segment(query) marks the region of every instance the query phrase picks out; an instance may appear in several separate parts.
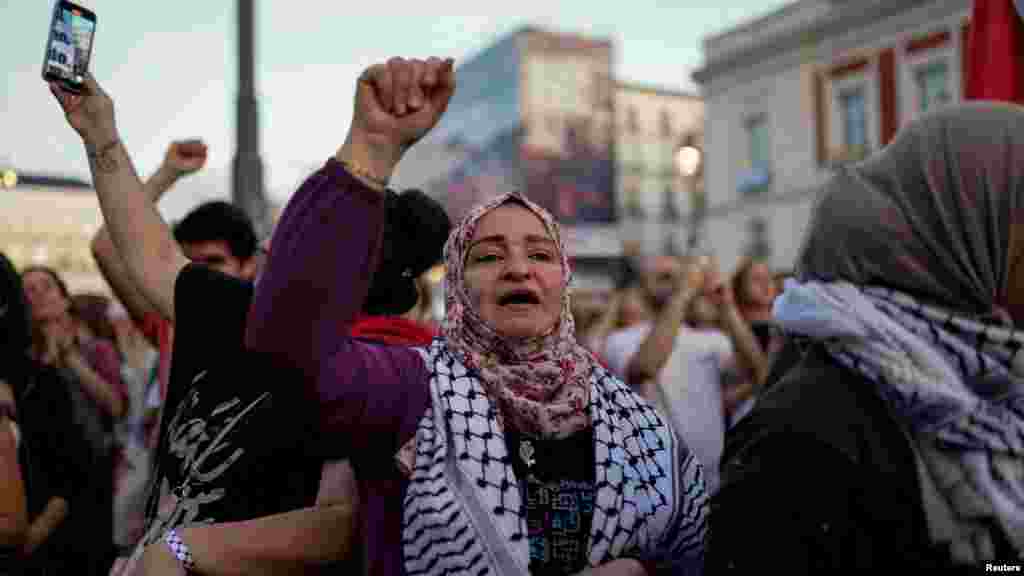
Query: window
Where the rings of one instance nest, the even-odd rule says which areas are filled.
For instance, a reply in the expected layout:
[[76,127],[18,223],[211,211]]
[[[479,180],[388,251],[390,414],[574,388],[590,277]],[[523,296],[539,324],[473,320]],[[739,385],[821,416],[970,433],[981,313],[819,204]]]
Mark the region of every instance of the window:
[[755,217],[748,222],[748,237],[747,256],[759,260],[767,260],[770,258],[771,250],[770,242],[768,236],[767,222],[763,218]]
[[630,143],[620,141],[616,147],[616,154],[618,158],[619,164],[627,170],[631,169],[634,161],[634,146]]
[[664,138],[671,138],[674,132],[671,114],[666,110],[662,110],[660,113],[660,124],[661,136]]
[[677,193],[671,184],[665,186],[663,197],[663,219],[668,222],[677,222],[682,218],[677,203]]
[[630,217],[638,219],[644,219],[644,213],[641,201],[639,189],[635,186],[631,185],[626,188],[626,196],[625,200],[627,213]]
[[545,116],[545,123],[548,134],[555,136],[560,136],[560,125],[559,118],[555,115],[550,114]]
[[612,91],[611,86],[612,84],[608,75],[601,72],[593,72],[591,81],[592,100],[592,105],[596,108],[605,108],[612,105]]
[[919,68],[916,73],[916,79],[919,109],[921,113],[947,103],[950,99],[948,88],[948,68],[946,60],[942,60]]
[[867,143],[867,126],[865,92],[863,85],[840,92],[839,99],[842,128],[842,144],[845,150],[851,153],[865,150]]
[[647,175],[654,176],[659,174],[663,165],[663,151],[661,143],[655,139],[647,139],[643,145],[644,155],[642,161],[644,170]]
[[748,143],[748,150],[750,167],[754,169],[769,170],[771,165],[770,142],[769,137],[767,120],[765,116],[761,115],[749,119],[747,123]]
[[707,196],[703,187],[702,186],[690,190],[689,197],[690,208],[695,217],[706,214],[707,208]]
[[770,139],[767,120],[763,114],[747,119],[746,126],[748,141],[748,152],[749,164],[746,170],[738,175],[737,191],[745,195],[754,195],[764,193],[770,189],[772,180]]
[[664,236],[663,241],[663,251],[665,255],[670,256],[679,256],[680,252],[677,246],[674,235],[671,233],[669,233]]
[[634,134],[639,132],[639,122],[637,113],[635,108],[631,107],[628,109],[627,124],[627,128],[629,132]]

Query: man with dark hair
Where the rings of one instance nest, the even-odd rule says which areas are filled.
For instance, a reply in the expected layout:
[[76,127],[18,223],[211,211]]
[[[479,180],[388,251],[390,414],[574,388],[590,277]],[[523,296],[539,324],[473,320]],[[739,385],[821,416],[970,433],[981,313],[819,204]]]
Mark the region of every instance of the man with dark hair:
[[[194,209],[174,227],[173,234],[186,258],[191,261],[214,269],[224,274],[245,280],[253,280],[256,274],[258,246],[253,224],[245,213],[235,206],[222,201],[211,201],[202,204]],[[170,375],[171,350],[173,346],[173,326],[139,290],[117,250],[106,226],[102,226],[93,238],[91,245],[93,255],[103,276],[118,299],[123,304],[148,340],[158,348],[160,354],[158,371],[161,403],[166,397]],[[167,149],[163,163],[144,186],[147,197],[155,204],[178,180],[199,170],[205,165],[205,146],[195,141],[172,142]],[[158,405],[148,406],[154,410]]]
[[250,280],[254,278],[256,270],[256,255],[258,248],[258,242],[253,224],[249,218],[240,208],[223,201],[209,201],[192,210],[186,217],[175,225],[173,229],[174,238],[180,244],[185,255],[190,261],[206,265],[228,275]]
[[[243,350],[243,332],[258,266],[260,249],[251,223],[241,211],[225,202],[206,202],[170,230],[153,205],[179,178],[203,168],[207,151],[203,142],[173,142],[159,170],[143,184],[126,161],[128,183],[113,181],[93,162],[94,178],[107,224],[95,237],[91,247],[102,272],[126,307],[161,349],[161,362],[173,356],[173,363],[162,377],[162,398],[144,533],[132,552],[121,557],[117,573],[158,573],[163,569],[180,570],[180,560],[170,553],[189,542],[197,563],[196,571],[264,572],[268,566],[315,567],[337,560],[345,554],[348,538],[330,539],[348,530],[352,516],[348,503],[326,487],[344,487],[351,469],[323,463],[311,420],[301,417],[310,409],[301,387],[280,384],[298,379],[290,370]],[[111,211],[109,201],[115,193],[120,207],[137,202],[130,214]],[[132,223],[145,221],[141,234]]]

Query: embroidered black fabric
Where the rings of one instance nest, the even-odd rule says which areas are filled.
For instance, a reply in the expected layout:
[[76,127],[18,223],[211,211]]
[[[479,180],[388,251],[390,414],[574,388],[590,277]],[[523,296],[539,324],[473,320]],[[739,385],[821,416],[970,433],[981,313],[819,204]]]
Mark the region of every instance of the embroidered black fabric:
[[530,438],[511,428],[505,435],[516,476],[520,479],[526,517],[529,542],[530,573],[534,576],[551,576],[577,573],[587,565],[587,546],[595,501],[594,433],[592,429],[580,432],[568,438],[560,440]]

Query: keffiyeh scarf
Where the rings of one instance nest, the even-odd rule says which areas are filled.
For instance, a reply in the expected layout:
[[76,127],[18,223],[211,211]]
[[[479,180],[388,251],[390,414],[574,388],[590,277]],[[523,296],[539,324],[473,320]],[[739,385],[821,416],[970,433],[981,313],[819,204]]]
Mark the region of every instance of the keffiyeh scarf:
[[[699,571],[703,561],[707,504],[701,466],[651,406],[603,369],[588,351],[576,343],[569,297],[571,271],[558,226],[549,214],[519,193],[503,195],[473,210],[453,232],[446,245],[446,317],[442,335],[423,355],[430,372],[431,405],[422,418],[415,437],[403,447],[397,458],[411,477],[404,504],[403,556],[409,575],[474,574],[528,574],[529,550],[524,503],[503,432],[506,425],[529,436],[563,439],[588,428],[594,429],[595,497],[587,557],[594,566],[626,554],[679,566],[674,572]],[[530,339],[509,340],[485,322],[474,308],[465,281],[465,263],[479,219],[505,203],[520,205],[536,215],[558,247],[561,262],[563,287],[560,317],[549,333]]]
[[[403,555],[408,575],[473,574],[528,575],[528,543],[524,505],[495,407],[477,377],[454,356],[440,338],[423,354],[430,371],[431,406],[421,419],[415,438],[414,464],[404,505]],[[617,379],[599,368],[588,382],[591,401],[586,408],[594,427],[596,495],[588,547],[589,564],[597,566],[625,554],[673,565],[673,573],[699,573],[703,564],[708,506],[701,466],[685,445],[678,441],[657,412]]]
[[1024,553],[1024,343],[1024,334],[1001,326],[984,324],[919,302],[904,293],[876,287],[861,288],[845,282],[800,284],[790,280],[775,305],[774,316],[786,332],[824,340],[832,356],[876,385],[878,391],[909,436],[922,463],[922,485],[935,486],[953,526],[937,526],[939,515],[928,513],[933,538],[950,541],[952,554],[962,562],[994,560],[994,538],[1005,539],[1018,553]]

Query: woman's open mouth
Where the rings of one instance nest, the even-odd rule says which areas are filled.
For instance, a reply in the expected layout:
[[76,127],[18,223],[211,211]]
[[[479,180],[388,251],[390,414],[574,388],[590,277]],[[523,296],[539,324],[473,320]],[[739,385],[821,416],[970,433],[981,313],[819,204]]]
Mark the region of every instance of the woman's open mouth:
[[513,290],[501,296],[497,301],[500,307],[513,309],[521,309],[540,304],[540,298],[534,291],[526,289]]

